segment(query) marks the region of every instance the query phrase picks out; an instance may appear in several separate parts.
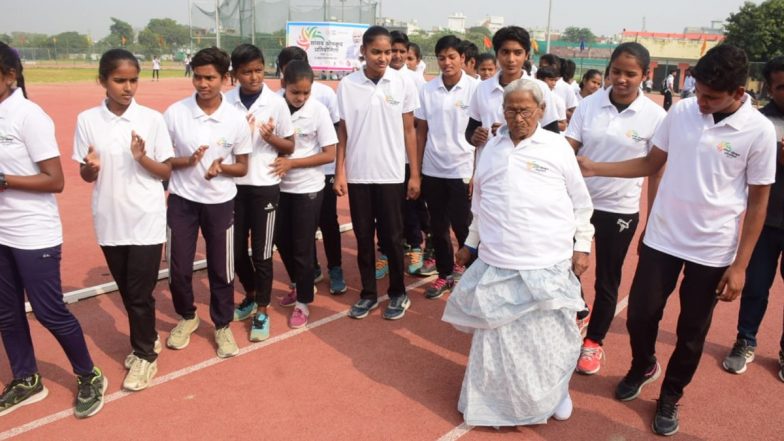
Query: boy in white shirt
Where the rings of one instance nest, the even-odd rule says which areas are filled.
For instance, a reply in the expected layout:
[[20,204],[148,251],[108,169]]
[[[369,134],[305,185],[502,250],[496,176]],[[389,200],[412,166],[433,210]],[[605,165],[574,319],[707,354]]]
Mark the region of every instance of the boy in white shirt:
[[[291,154],[294,149],[293,132],[290,115],[285,101],[264,84],[264,58],[261,49],[250,44],[240,44],[232,53],[233,75],[240,84],[226,94],[226,100],[247,117],[248,122],[254,127],[251,137],[253,149],[248,160],[249,172],[243,177],[235,179],[237,191],[234,201],[234,257],[236,274],[245,292],[245,297],[235,310],[233,319],[237,322],[252,317],[249,341],[263,341],[270,337],[270,324],[266,309],[270,303],[273,279],[273,268],[272,255],[279,194],[280,177],[272,173],[271,166],[279,155]],[[249,238],[251,251],[248,256]]]
[[192,60],[195,94],[170,106],[163,115],[173,142],[176,157],[171,160],[173,170],[169,188],[167,220],[169,237],[167,250],[170,269],[169,282],[175,311],[182,317],[167,339],[167,346],[173,349],[182,349],[188,346],[191,334],[199,327],[192,286],[193,262],[199,228],[205,238],[210,292],[210,315],[216,329],[217,356],[224,358],[236,355],[239,351],[229,327],[233,318],[234,272],[232,251],[234,198],[237,193],[234,177],[244,177],[248,169],[248,155],[252,150],[250,130],[244,114],[236,109],[221,93],[221,88],[228,80],[230,60],[228,54],[217,48],[207,48],[198,52]]
[[[423,234],[426,239],[430,237],[430,219],[424,198],[419,198],[415,200],[405,200],[404,205],[404,235],[409,262],[407,269],[408,274],[426,276],[435,274],[436,270],[432,257],[432,251],[428,245],[429,240],[425,240],[426,245],[424,251],[422,246],[423,240]],[[398,71],[409,80],[409,87],[414,87],[417,97],[426,83],[423,76],[408,68],[406,63],[411,44],[406,34],[399,31],[390,32],[392,43],[392,53],[389,66]],[[386,252],[382,249],[382,256],[381,261],[377,266],[377,278],[384,272],[383,266]],[[410,169],[408,162],[406,168],[406,178],[404,182],[407,186]]]
[[675,350],[669,361],[652,426],[655,434],[672,435],[679,430],[678,403],[696,371],[717,300],[732,301],[738,297],[745,282],[745,271],[764,222],[770,186],[775,177],[776,147],[775,131],[771,122],[752,107],[750,97],[744,92],[749,69],[746,54],[739,48],[726,44],[711,48],[694,68],[696,97],[680,101],[662,122],[653,139],[653,147],[646,157],[613,163],[596,163],[579,157],[584,176],[640,177],[654,175],[667,163],[655,199],[649,197],[650,210],[637,269],[630,293],[627,323],[633,355],[632,366],[615,391],[615,398],[622,401],[635,400],[645,385],[657,379],[662,371],[654,354],[659,324],[668,298],[677,283],[682,270],[684,274],[680,287],[680,309]]
[[[389,293],[390,300],[383,317],[392,320],[402,318],[410,304],[403,281],[402,206],[405,195],[412,199],[419,197],[420,169],[416,152],[416,139],[413,112],[419,105],[415,91],[398,71],[388,68],[392,50],[390,32],[381,26],[372,26],[363,35],[362,53],[367,63],[364,70],[352,73],[342,80],[337,91],[341,119],[339,127],[335,182],[334,189],[338,196],[349,194],[353,229],[357,239],[357,259],[362,281],[361,299],[350,309],[349,317],[360,319],[366,317],[378,304],[374,262],[374,231],[377,223],[382,248],[388,253],[390,278]],[[411,173],[407,190],[404,185],[406,155],[409,159]]]
[[450,35],[437,40],[435,48],[441,75],[430,81],[420,92],[420,108],[416,110],[418,154],[422,158],[423,194],[427,202],[431,220],[432,236],[438,278],[426,291],[426,297],[432,299],[438,298],[451,290],[456,280],[464,270],[463,266],[455,265],[449,227],[454,230],[459,248],[465,243],[471,218],[468,184],[473,172],[474,160],[474,149],[462,135],[468,122],[468,105],[478,84],[477,80],[462,71],[461,41],[457,37]]

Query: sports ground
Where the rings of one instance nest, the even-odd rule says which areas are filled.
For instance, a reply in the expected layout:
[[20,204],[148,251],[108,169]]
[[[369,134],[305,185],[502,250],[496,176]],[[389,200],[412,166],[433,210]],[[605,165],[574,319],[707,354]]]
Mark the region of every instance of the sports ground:
[[[660,382],[649,385],[635,402],[619,403],[611,394],[630,364],[630,351],[625,327],[627,296],[636,264],[636,240],[627,258],[616,318],[605,343],[607,358],[600,374],[590,377],[574,375],[570,387],[576,410],[570,420],[529,427],[495,429],[465,427],[456,406],[471,340],[440,320],[446,298],[426,301],[422,291],[432,279],[407,277],[406,281],[413,304],[402,321],[384,321],[377,310],[361,322],[346,317],[346,312],[358,296],[360,286],[353,233],[343,233],[343,266],[350,291],[341,296],[329,296],[326,281],[320,284],[307,329],[289,330],[286,321],[289,311],[276,305],[276,298],[288,290],[286,273],[276,254],[271,319],[272,339],[252,345],[247,338],[249,323],[234,323],[230,326],[242,351],[237,357],[217,359],[209,317],[206,273],[198,270],[193,277],[202,324],[184,351],[165,349],[158,360],[159,370],[153,386],[136,394],[122,391],[123,360],[129,351],[127,319],[118,293],[108,293],[70,305],[83,327],[94,360],[109,379],[106,405],[98,415],[83,421],[72,416],[75,381],[66,358],[53,337],[30,316],[39,369],[50,392],[48,399],[0,418],[0,440],[392,440],[644,440],[657,438],[650,429]],[[784,440],[784,384],[777,377],[777,357],[784,307],[784,285],[777,279],[759,336],[756,359],[740,377],[724,372],[720,365],[735,339],[738,302],[718,304],[700,367],[681,404],[679,440]],[[55,121],[66,179],[65,190],[58,198],[64,231],[62,278],[66,293],[112,281],[94,236],[90,206],[91,186],[79,178],[77,165],[70,158],[77,113],[101,102],[104,90],[95,82],[30,83],[29,98],[41,105]],[[144,78],[137,94],[138,102],[161,111],[193,90],[188,79],[167,77],[157,83]],[[659,358],[665,363],[674,348],[678,307],[677,294],[672,297],[661,326],[657,348]],[[165,279],[156,288],[158,331],[164,340],[179,317],[175,314]],[[589,305],[593,295],[593,266],[583,280]],[[347,198],[339,200],[340,224],[350,223]],[[0,364],[0,383],[12,380],[5,357]],[[379,292],[385,292],[386,281],[381,280]],[[319,248],[320,261],[324,264],[323,249]],[[268,84],[277,90],[277,79]]]

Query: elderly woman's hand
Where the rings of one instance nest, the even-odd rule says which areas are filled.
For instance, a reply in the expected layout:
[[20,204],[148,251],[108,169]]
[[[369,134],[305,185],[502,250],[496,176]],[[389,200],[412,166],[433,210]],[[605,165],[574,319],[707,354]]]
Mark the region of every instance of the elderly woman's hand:
[[572,266],[574,274],[579,277],[582,274],[588,269],[589,265],[589,254],[584,252],[574,251],[572,261]]

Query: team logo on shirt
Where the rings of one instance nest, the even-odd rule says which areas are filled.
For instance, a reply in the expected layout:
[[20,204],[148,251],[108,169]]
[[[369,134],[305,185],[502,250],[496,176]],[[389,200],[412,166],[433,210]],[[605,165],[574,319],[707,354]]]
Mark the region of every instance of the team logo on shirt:
[[542,174],[550,170],[548,168],[541,165],[534,160],[535,161],[527,161],[527,170]]
[[12,143],[14,139],[12,136],[8,135],[0,134],[0,144],[10,144]]
[[388,94],[385,95],[385,100],[388,104],[392,105],[396,105],[400,104],[400,101],[396,100],[392,95]]
[[722,154],[726,157],[733,159],[738,158],[740,155],[732,149],[732,144],[726,141],[724,141],[719,143],[716,147],[717,151]]
[[298,137],[306,137],[307,135],[307,133],[305,133],[304,129],[300,127],[295,127],[294,130],[294,135]]
[[218,146],[224,148],[229,149],[234,146],[233,145],[233,144],[229,142],[224,138],[219,138],[216,143]]
[[461,100],[456,100],[454,104],[456,109],[464,110],[468,109],[469,106],[466,104]]
[[638,132],[633,129],[631,129],[626,132],[625,136],[630,139],[631,139],[636,142],[642,142],[646,141],[646,139],[640,136]]

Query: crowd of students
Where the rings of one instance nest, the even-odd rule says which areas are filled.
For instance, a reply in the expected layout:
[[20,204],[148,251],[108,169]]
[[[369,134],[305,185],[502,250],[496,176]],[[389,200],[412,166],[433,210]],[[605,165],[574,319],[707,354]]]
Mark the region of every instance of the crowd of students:
[[[200,324],[194,301],[191,269],[200,230],[206,244],[211,316],[219,358],[240,352],[229,327],[232,321],[251,320],[249,341],[269,339],[273,245],[277,247],[292,287],[277,303],[290,308],[289,327],[306,327],[321,273],[314,238],[320,228],[325,250],[330,295],[346,293],[336,199],[348,195],[362,286],[348,317],[363,319],[380,306],[377,279],[390,278],[383,319],[401,320],[412,302],[405,290],[404,274],[437,276],[424,295],[433,300],[451,292],[442,319],[474,335],[458,407],[469,425],[514,426],[568,419],[573,409],[568,386],[573,373],[598,374],[604,354],[604,341],[614,317],[625,257],[638,226],[643,225],[639,263],[631,287],[628,324],[633,364],[614,392],[619,401],[633,400],[662,373],[654,349],[667,298],[681,279],[677,345],[667,367],[651,429],[662,436],[678,432],[678,403],[697,369],[715,305],[742,295],[738,338],[723,367],[741,374],[754,356],[757,334],[783,245],[784,57],[769,61],[764,72],[772,102],[759,113],[745,92],[749,64],[743,50],[724,44],[708,51],[692,70],[696,97],[680,100],[668,113],[641,92],[641,85],[651,77],[649,52],[639,43],[621,43],[612,54],[603,88],[601,71],[589,70],[575,83],[575,64],[547,53],[532,67],[530,34],[518,26],[502,27],[492,38],[494,54],[479,54],[474,44],[449,35],[434,46],[441,74],[427,82],[422,73],[421,52],[404,34],[373,25],[362,35],[363,68],[342,78],[336,92],[315,80],[303,49],[286,47],[276,59],[283,76],[278,94],[264,84],[264,54],[255,45],[241,44],[229,55],[215,47],[201,50],[190,59],[194,94],[170,106],[163,115],[136,102],[140,67],[132,53],[116,48],[102,55],[98,74],[107,98],[78,116],[72,156],[84,181],[93,183],[92,208],[97,239],[128,313],[131,351],[125,360],[124,389],[138,391],[150,386],[163,345],[155,327],[155,287],[164,243],[174,310],[181,318],[164,342],[170,349],[183,350]],[[47,393],[37,369],[24,305],[25,293],[39,321],[57,337],[77,376],[76,417],[88,417],[102,409],[107,380],[91,360],[79,323],[64,305],[60,280],[61,226],[53,193],[62,192],[64,182],[52,120],[27,97],[21,61],[14,49],[0,43],[0,268],[0,329],[13,376],[0,397],[0,415],[43,399]],[[596,262],[593,306],[585,305],[579,280],[594,249]],[[648,220],[640,222],[642,178],[648,177]],[[245,294],[235,305],[234,275]],[[230,74],[239,85],[223,94]],[[784,382],[784,335],[779,375]]]

